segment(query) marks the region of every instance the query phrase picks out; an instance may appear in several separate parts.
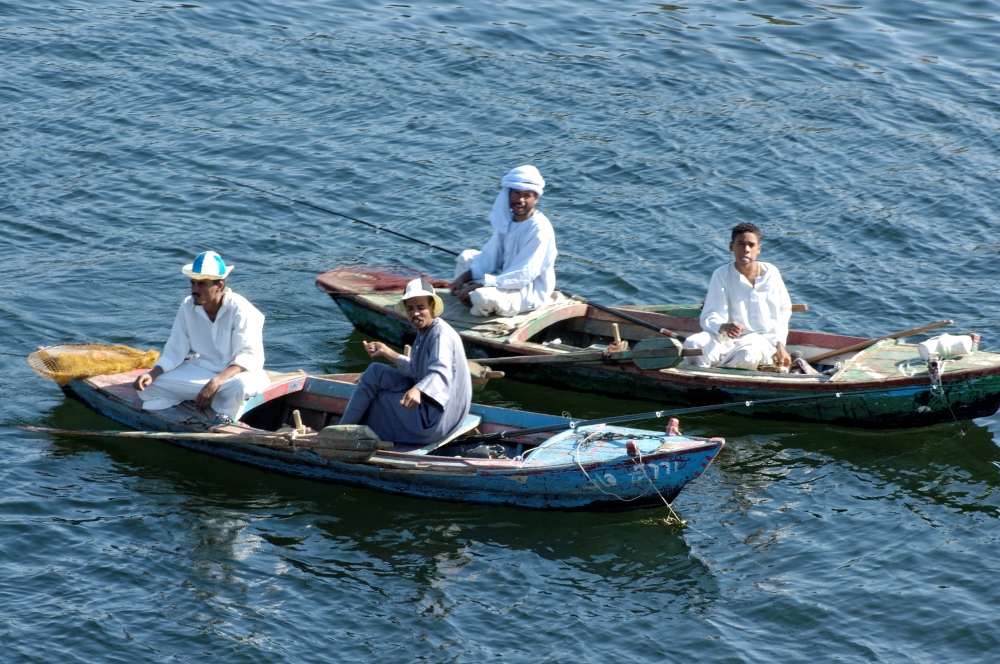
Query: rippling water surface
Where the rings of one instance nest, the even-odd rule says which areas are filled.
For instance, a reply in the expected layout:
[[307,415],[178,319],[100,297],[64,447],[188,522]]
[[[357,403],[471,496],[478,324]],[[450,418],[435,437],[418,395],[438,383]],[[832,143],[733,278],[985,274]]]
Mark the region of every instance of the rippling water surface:
[[[26,423],[81,428],[112,426],[30,372],[23,357],[40,344],[91,341],[160,346],[187,287],[178,267],[211,247],[238,266],[230,284],[264,310],[269,368],[330,371],[363,367],[360,337],[312,282],[316,274],[349,263],[406,263],[446,276],[450,258],[288,202],[211,179],[214,174],[311,201],[457,249],[482,244],[498,178],[512,166],[534,162],[549,181],[541,205],[557,228],[561,285],[604,302],[698,302],[714,267],[726,260],[727,228],[744,219],[764,228],[764,256],[780,265],[794,298],[811,306],[792,321],[797,328],[877,335],[948,317],[995,349],[1000,330],[997,302],[1000,2],[882,0],[840,5],[794,0],[654,2],[273,2],[0,2],[0,372],[0,636],[6,661],[456,661],[553,662],[993,661],[999,647],[1000,452],[994,441],[1000,417],[909,431],[875,433],[710,415],[684,421],[687,432],[726,436],[729,448],[675,503],[691,527],[664,528],[661,510],[627,514],[548,514],[420,501],[282,478],[157,444],[39,438],[13,428]],[[648,410],[650,405],[495,380],[481,398],[493,403],[586,417]]]

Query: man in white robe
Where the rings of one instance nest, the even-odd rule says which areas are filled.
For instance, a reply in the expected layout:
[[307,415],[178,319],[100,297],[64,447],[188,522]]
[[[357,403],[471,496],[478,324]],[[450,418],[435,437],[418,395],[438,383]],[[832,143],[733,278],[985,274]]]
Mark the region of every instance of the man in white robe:
[[791,359],[785,347],[791,310],[790,299],[778,269],[773,265],[758,260],[761,232],[753,223],[742,223],[733,228],[729,247],[735,260],[715,270],[711,278],[700,320],[703,331],[686,338],[684,348],[702,348],[703,355],[684,358],[686,364],[711,367],[718,366],[755,370],[759,365],[775,363],[780,367],[789,367]]
[[396,312],[406,315],[417,334],[410,357],[399,354],[381,342],[365,342],[366,351],[374,358],[383,357],[394,364],[395,368],[375,362],[366,369],[340,420],[340,424],[363,424],[369,426],[381,440],[402,443],[425,445],[444,439],[461,425],[470,410],[472,390],[470,373],[460,336],[448,323],[438,317],[443,310],[443,301],[434,292],[433,287],[419,279],[408,282],[402,299],[396,306]]
[[[219,423],[237,420],[242,414],[247,400],[269,387],[269,379],[264,369],[263,332],[264,316],[249,301],[233,292],[225,284],[234,266],[226,266],[218,253],[209,251],[199,255],[194,262],[183,267],[181,272],[191,279],[191,295],[181,303],[161,358],[150,371],[139,376],[134,383],[145,410],[159,410],[175,406],[186,400],[193,400],[197,408],[205,410],[211,407],[220,417]],[[195,356],[186,359],[192,351]]]
[[530,311],[547,303],[555,287],[554,265],[557,254],[553,228],[546,216],[535,208],[546,184],[535,166],[526,165],[512,170],[501,180],[501,191],[495,201],[489,219],[494,233],[481,251],[469,250],[462,252],[456,261],[455,278],[451,285],[451,292],[477,316],[510,316]]

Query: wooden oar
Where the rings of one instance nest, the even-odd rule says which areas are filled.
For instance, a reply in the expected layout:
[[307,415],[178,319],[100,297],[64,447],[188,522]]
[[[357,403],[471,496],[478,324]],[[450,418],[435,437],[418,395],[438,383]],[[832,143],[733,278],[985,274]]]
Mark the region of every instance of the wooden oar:
[[101,430],[73,430],[28,426],[19,427],[25,430],[47,434],[84,437],[122,438],[182,442],[197,442],[213,444],[228,444],[239,443],[285,451],[305,450],[310,451],[325,459],[350,463],[364,462],[379,450],[392,449],[393,443],[380,440],[367,426],[359,425],[330,426],[318,433],[300,434],[291,430],[279,433],[238,433],[234,434],[203,432],[164,432]]
[[72,430],[56,428],[29,426],[22,426],[18,428],[30,431],[48,434],[87,437],[104,437],[205,442],[212,443],[242,443],[251,444],[274,448],[288,448],[293,440],[292,436],[284,434],[248,433],[233,434],[204,432],[161,432],[109,430]]
[[703,349],[684,349],[675,340],[655,338],[641,341],[631,350],[611,352],[606,354],[602,351],[587,351],[548,355],[519,356],[487,359],[482,362],[491,366],[499,364],[518,365],[553,363],[571,363],[607,361],[612,362],[630,361],[645,369],[655,369],[675,365],[681,357],[701,355]]
[[930,331],[942,327],[953,324],[954,320],[942,320],[934,323],[919,327],[910,329],[884,336],[879,338],[857,343],[843,348],[823,353],[815,356],[807,360],[810,364],[814,364],[820,361],[843,354],[864,350],[881,341],[889,339],[899,339]]
[[673,337],[676,335],[671,331],[636,317],[624,313],[619,310],[592,302],[581,296],[564,293],[573,299],[637,325],[650,329],[668,337]]

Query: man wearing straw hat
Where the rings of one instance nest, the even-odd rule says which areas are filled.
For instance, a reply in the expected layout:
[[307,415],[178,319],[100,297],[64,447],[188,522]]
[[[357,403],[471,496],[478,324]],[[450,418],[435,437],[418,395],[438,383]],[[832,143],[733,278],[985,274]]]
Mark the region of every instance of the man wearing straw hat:
[[379,363],[372,363],[364,373],[341,419],[340,424],[366,424],[384,441],[425,445],[444,439],[461,425],[470,409],[472,389],[470,374],[461,338],[450,325],[438,317],[443,309],[443,303],[431,285],[418,278],[407,284],[402,298],[395,308],[398,313],[407,317],[417,334],[410,357],[399,354],[381,342],[365,342],[365,349],[372,358],[384,358],[395,364],[395,368]]
[[[191,295],[182,302],[161,357],[150,371],[139,376],[134,383],[145,410],[159,410],[175,406],[186,400],[193,400],[196,407],[204,411],[211,407],[219,416],[219,423],[237,420],[242,414],[247,400],[267,388],[270,380],[264,370],[263,332],[264,316],[250,302],[227,287],[226,280],[234,267],[226,265],[217,253],[209,251],[199,254],[194,262],[183,267],[181,272],[191,279]],[[195,356],[186,359],[192,350]]]
[[451,293],[470,309],[470,313],[477,316],[511,316],[533,310],[547,303],[555,287],[554,263],[558,254],[551,223],[535,206],[544,190],[545,182],[537,168],[527,164],[512,170],[501,179],[501,190],[494,203],[489,219],[494,233],[481,251],[465,250],[456,260],[455,278],[451,285]]

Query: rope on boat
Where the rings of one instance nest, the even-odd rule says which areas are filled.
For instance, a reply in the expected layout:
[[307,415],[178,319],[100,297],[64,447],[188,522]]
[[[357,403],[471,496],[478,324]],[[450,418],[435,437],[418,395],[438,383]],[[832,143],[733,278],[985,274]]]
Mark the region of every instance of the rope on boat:
[[[920,368],[915,368],[910,372],[911,367],[926,366],[929,375],[931,396],[939,399],[945,404],[956,423],[960,422],[955,414],[942,386],[942,377],[945,372],[946,364],[950,362],[955,363],[955,359],[936,359],[932,357],[931,361],[920,359],[912,359],[904,361],[897,366],[899,372],[906,378],[911,378],[919,372]],[[962,436],[966,435],[963,429]]]
[[601,492],[624,502],[631,502],[647,496],[651,487],[656,493],[670,512],[670,518],[663,520],[665,525],[687,526],[686,521],[680,518],[674,510],[671,503],[666,500],[647,474],[645,464],[643,463],[641,450],[637,447],[639,467],[648,484],[647,489],[637,496],[630,498],[625,498],[611,491],[607,491],[597,482],[590,478],[579,457],[580,448],[585,444],[605,436],[602,424],[598,430],[590,433],[577,440],[574,450],[574,459],[589,483],[593,485]]

